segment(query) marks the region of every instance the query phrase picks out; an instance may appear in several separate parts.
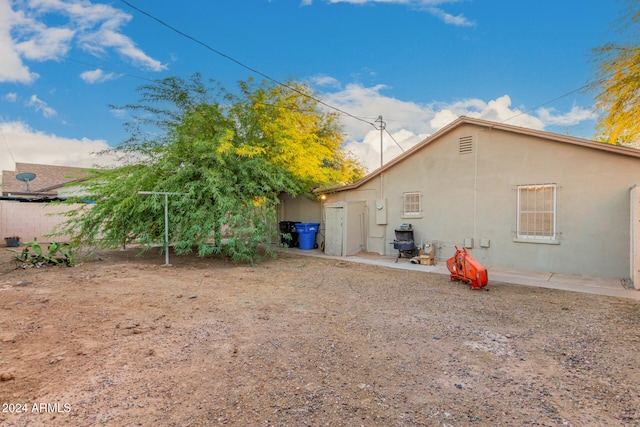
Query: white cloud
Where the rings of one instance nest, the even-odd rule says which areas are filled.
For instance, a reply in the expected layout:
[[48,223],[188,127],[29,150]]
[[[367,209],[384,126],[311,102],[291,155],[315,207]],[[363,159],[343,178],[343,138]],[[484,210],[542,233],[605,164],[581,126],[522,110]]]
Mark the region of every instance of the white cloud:
[[[29,83],[38,78],[37,74],[30,71],[24,60],[40,61],[61,60],[75,45],[99,57],[113,50],[127,59],[137,66],[155,71],[167,69],[166,65],[148,55],[142,50],[128,37],[121,32],[121,28],[131,20],[130,15],[107,4],[95,4],[87,0],[35,0],[15,2],[8,0],[0,0],[0,82],[10,82]],[[48,22],[66,20],[63,25],[49,27]]]
[[13,26],[21,22],[21,15],[13,12],[11,7],[10,0],[0,0],[0,58],[3,58],[0,62],[0,82],[10,82],[29,83],[36,79],[38,75],[29,71],[28,67],[23,64],[12,37],[11,32]]
[[[368,171],[372,171],[380,167],[382,161],[386,163],[390,160],[396,157],[428,136],[428,134],[416,134],[405,129],[394,132],[387,133],[387,129],[381,131],[373,128],[360,140],[352,140],[346,143],[345,148],[353,154],[363,165]],[[382,142],[383,152],[382,160],[380,155],[381,142]]]
[[92,167],[98,165],[107,165],[114,162],[113,158],[105,156],[97,156],[96,153],[109,148],[108,144],[103,140],[77,139],[66,138],[35,131],[22,122],[5,122],[0,124],[0,170],[14,170],[15,162],[36,163],[55,165],[81,167]]
[[552,109],[541,108],[537,110],[538,116],[546,123],[550,125],[560,125],[562,126],[573,125],[585,120],[591,120],[597,118],[597,113],[592,109],[586,109],[582,107],[574,105],[568,113],[564,114],[557,114],[555,109],[551,108]]
[[76,32],[66,28],[48,28],[40,23],[34,22],[28,30],[29,34],[23,34],[26,40],[15,44],[16,51],[23,57],[30,60],[40,61],[55,60],[64,56],[70,50],[70,42]]
[[318,76],[311,77],[310,80],[313,85],[323,87],[340,87],[340,82],[336,79],[332,77],[324,75],[316,75]]
[[365,118],[364,122],[344,116],[342,121],[345,127],[347,138],[360,137],[373,128],[371,124],[382,114],[389,132],[394,132],[401,129],[407,129],[416,134],[431,132],[432,128],[425,121],[425,116],[433,117],[432,107],[385,96],[381,92],[388,88],[384,85],[377,85],[369,88],[358,84],[349,84],[341,91],[323,94],[323,99],[329,104],[348,112],[354,116]]
[[594,114],[589,110],[575,105],[568,113],[561,113],[554,110],[539,109],[532,114],[512,106],[511,98],[507,95],[488,101],[477,99],[466,99],[448,103],[417,104],[385,96],[381,93],[387,87],[383,85],[368,87],[352,84],[339,91],[323,94],[322,99],[329,104],[364,120],[342,115],[341,119],[345,132],[345,147],[355,155],[370,172],[380,166],[381,133],[376,118],[382,114],[386,127],[382,133],[383,157],[385,163],[392,159],[461,116],[465,116],[498,122],[504,122],[512,125],[541,130],[549,126],[563,126],[574,125],[594,118]]
[[[378,3],[395,4],[407,6],[413,9],[425,11],[433,15],[447,24],[457,26],[476,26],[475,22],[469,20],[461,14],[459,15],[453,15],[436,6],[449,3],[456,3],[460,0],[324,0],[331,4],[340,3],[346,3],[359,5],[363,5],[369,3]],[[301,0],[301,6],[309,6],[312,4],[312,0]]]
[[53,117],[58,114],[54,109],[48,106],[47,103],[39,99],[36,95],[32,95],[29,101],[26,105],[33,108],[35,111],[42,112],[45,118]]
[[4,97],[5,100],[11,102],[16,102],[17,100],[17,94],[13,92],[11,93],[7,93]]
[[80,74],[81,79],[90,84],[99,83],[114,79],[115,77],[114,73],[104,73],[101,69],[97,69],[92,71],[87,71]]
[[[459,101],[449,104],[445,104],[439,105],[438,112],[433,118],[432,125],[436,131],[452,121],[451,117],[456,118],[460,116],[465,116],[499,122],[508,122],[508,124],[541,130],[545,128],[545,122],[538,117],[533,116],[511,106],[511,100],[508,94],[487,102],[476,99],[470,99]],[[553,123],[547,123],[549,126]]]
[[433,129],[439,129],[443,127],[452,122],[459,117],[456,113],[449,109],[445,109],[447,110],[440,111],[436,113],[429,123]]
[[88,35],[82,39],[82,43],[88,50],[96,52],[101,51],[105,48],[112,48],[125,57],[129,58],[135,65],[155,71],[161,71],[167,68],[167,66],[145,54],[142,50],[135,46],[135,44],[130,38],[108,28],[101,28],[99,31]]
[[458,26],[476,26],[475,22],[469,20],[461,14],[459,15],[453,15],[446,12],[440,8],[434,7],[427,7],[425,10],[440,19],[447,24]]
[[129,114],[127,109],[113,108],[110,111],[113,116],[119,119],[125,119],[128,117],[128,113]]

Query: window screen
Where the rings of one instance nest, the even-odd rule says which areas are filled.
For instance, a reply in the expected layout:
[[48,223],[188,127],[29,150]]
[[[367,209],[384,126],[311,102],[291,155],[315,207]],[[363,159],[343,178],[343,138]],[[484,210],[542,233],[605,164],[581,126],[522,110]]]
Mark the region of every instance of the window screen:
[[527,239],[541,239],[552,240],[556,238],[556,184],[544,184],[542,185],[528,185],[518,186],[518,193],[517,208],[518,212],[517,225],[517,237]]
[[403,216],[421,216],[421,194],[418,192],[407,192],[403,194]]

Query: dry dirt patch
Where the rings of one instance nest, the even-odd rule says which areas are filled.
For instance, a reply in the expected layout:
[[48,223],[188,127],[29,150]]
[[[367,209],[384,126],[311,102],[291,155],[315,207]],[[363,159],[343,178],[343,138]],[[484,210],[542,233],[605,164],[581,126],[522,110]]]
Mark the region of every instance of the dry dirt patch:
[[161,266],[165,258],[155,252],[137,258],[135,250],[106,252],[74,268],[16,269],[3,250],[0,277],[0,424],[9,426],[38,425],[161,425],[166,426],[237,425],[453,426],[536,425],[640,425],[640,304],[629,300],[490,282],[487,291],[471,291],[467,286],[449,282],[446,276],[285,254],[253,266],[235,264],[220,258],[171,255],[172,268]]

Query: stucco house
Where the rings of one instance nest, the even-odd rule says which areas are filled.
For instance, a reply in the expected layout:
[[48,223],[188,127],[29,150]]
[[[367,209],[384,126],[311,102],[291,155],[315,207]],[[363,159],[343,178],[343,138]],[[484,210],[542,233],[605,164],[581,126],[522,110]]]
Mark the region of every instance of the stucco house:
[[283,197],[279,213],[279,220],[321,223],[318,243],[330,244],[332,254],[346,256],[361,251],[392,255],[396,229],[403,224],[412,224],[415,242],[419,246],[430,244],[435,248],[436,259],[441,261],[453,255],[455,246],[464,247],[485,266],[613,278],[628,280],[640,289],[640,157],[640,150],[600,143],[584,139],[466,117],[461,117],[356,183],[319,193],[318,200]]

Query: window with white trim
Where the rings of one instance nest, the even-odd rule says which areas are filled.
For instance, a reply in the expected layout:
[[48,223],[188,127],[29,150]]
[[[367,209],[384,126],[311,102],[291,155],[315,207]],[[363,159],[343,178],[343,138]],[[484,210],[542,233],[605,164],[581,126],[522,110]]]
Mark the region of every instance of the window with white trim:
[[517,187],[517,239],[545,240],[556,240],[556,184],[543,184],[541,185],[522,185]]
[[417,217],[422,216],[422,210],[421,201],[422,197],[420,192],[405,192],[403,195],[403,217]]

